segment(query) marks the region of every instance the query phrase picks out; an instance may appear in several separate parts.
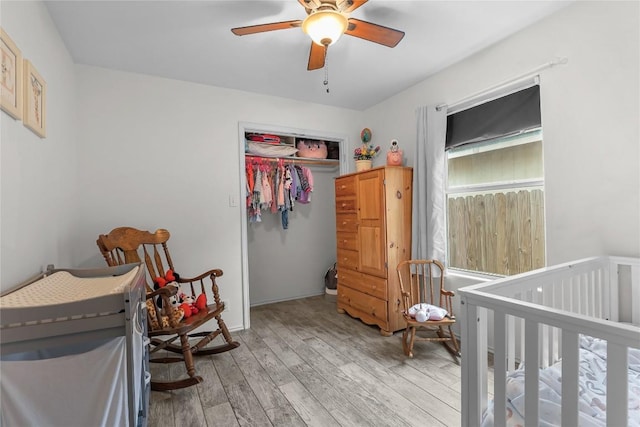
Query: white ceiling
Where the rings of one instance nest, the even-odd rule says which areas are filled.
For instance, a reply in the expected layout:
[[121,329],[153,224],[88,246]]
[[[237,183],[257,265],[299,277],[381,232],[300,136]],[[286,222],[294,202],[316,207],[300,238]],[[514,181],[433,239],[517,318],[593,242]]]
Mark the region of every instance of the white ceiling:
[[235,27],[305,18],[306,12],[296,0],[226,1],[46,1],[47,8],[75,62],[90,65],[278,96],[309,102],[363,110],[423,80],[432,74],[498,41],[567,5],[570,1],[400,1],[371,0],[352,13],[352,17],[405,31],[406,35],[396,48],[390,48],[345,35],[328,50],[329,94],[323,84],[325,70],[306,71],[311,40],[298,28],[237,37],[229,30]]

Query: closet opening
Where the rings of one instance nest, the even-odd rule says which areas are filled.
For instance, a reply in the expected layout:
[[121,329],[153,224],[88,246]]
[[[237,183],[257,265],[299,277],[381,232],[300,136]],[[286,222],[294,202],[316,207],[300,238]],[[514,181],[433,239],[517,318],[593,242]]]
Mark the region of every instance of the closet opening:
[[324,294],[324,275],[336,260],[335,200],[334,179],[348,171],[346,151],[348,140],[345,135],[315,130],[308,130],[241,122],[239,126],[240,182],[242,214],[241,238],[243,314],[243,328],[250,328],[250,308],[254,306]]

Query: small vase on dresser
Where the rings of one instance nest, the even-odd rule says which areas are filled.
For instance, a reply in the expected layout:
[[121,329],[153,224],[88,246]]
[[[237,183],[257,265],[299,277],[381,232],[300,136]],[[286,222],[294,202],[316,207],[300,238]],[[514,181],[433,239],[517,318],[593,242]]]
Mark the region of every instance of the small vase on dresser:
[[358,172],[371,169],[372,167],[372,160],[370,159],[367,159],[363,160],[356,160],[355,163],[356,168],[356,172]]

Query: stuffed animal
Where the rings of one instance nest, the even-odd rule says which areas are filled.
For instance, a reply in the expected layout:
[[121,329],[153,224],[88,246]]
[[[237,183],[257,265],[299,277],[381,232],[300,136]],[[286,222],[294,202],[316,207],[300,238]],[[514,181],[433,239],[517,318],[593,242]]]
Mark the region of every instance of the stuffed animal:
[[189,316],[196,314],[200,311],[205,309],[207,305],[206,296],[204,293],[195,298],[191,295],[183,294],[180,295],[180,300],[181,302],[179,307],[183,310],[185,314],[185,318],[191,317]]
[[171,318],[169,315],[160,315],[160,321],[158,321],[157,313],[155,304],[151,298],[146,300],[146,304],[148,312],[148,317],[150,321],[150,326],[151,330],[155,330],[164,329],[171,327],[176,327],[183,318],[185,313],[182,309],[173,310]]
[[187,318],[193,315],[198,313],[199,311],[195,304],[196,299],[192,295],[180,294],[180,307],[184,312],[185,316],[183,317]]
[[[154,280],[154,291],[167,286],[172,286],[176,287],[179,292],[179,284],[175,281],[179,279],[179,274],[170,269],[166,272],[164,277],[156,277]],[[173,308],[177,308],[180,304],[176,293],[169,298],[171,304]],[[173,310],[167,309],[162,307],[163,303],[163,299],[158,297],[157,303],[158,307],[163,310],[164,315],[168,314]]]
[[402,166],[403,158],[403,151],[399,149],[398,141],[394,139],[391,141],[391,145],[389,150],[387,153],[387,166]]
[[156,277],[154,280],[155,289],[161,288],[173,282],[175,282],[179,279],[179,275],[172,270],[170,269],[166,272],[164,277]]
[[[163,299],[158,297],[156,301],[157,306],[160,311],[162,323],[162,328],[172,327],[176,327],[185,316],[184,310],[180,308],[180,302],[177,296],[179,292],[179,285],[177,282],[179,275],[170,269],[166,272],[164,277],[156,277],[154,280],[154,288],[155,290],[169,286],[173,286],[178,289],[173,296],[169,297],[169,302],[172,307],[163,307]],[[150,300],[147,300],[147,306],[151,319],[151,326],[153,330],[161,327],[157,319],[156,309],[153,303],[149,304]]]
[[441,320],[445,317],[448,316],[448,312],[440,307],[430,304],[423,303],[419,304],[416,304],[409,309],[409,315],[414,318],[419,322],[425,322],[428,320],[435,320],[433,321]]
[[298,140],[296,148],[298,149],[297,156],[302,157],[311,158],[326,159],[328,153],[326,143],[323,141],[307,140],[309,141],[302,140]]
[[[163,309],[162,298],[158,298],[157,302],[162,316],[164,327],[164,318],[173,314],[173,322],[172,326],[176,326],[183,318],[188,318],[193,315],[206,308],[207,304],[206,296],[204,293],[196,297],[181,292],[177,280],[179,280],[179,275],[170,269],[166,272],[164,277],[156,277],[154,280],[154,290],[168,286],[174,286],[179,289],[175,294],[169,298],[171,309]],[[167,317],[167,321],[171,320]],[[152,328],[155,326],[152,323]],[[155,323],[159,325],[157,321]],[[177,314],[179,314],[179,319]]]
[[202,293],[196,299],[195,305],[199,310],[203,310],[207,307],[207,303],[206,294]]

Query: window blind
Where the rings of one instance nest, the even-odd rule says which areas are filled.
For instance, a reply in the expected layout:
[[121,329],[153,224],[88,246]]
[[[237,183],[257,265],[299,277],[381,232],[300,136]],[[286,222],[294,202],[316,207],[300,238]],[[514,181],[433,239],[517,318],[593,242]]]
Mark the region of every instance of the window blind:
[[535,85],[480,105],[447,116],[446,150],[468,144],[485,141],[516,134],[541,126],[540,99],[539,85]]

